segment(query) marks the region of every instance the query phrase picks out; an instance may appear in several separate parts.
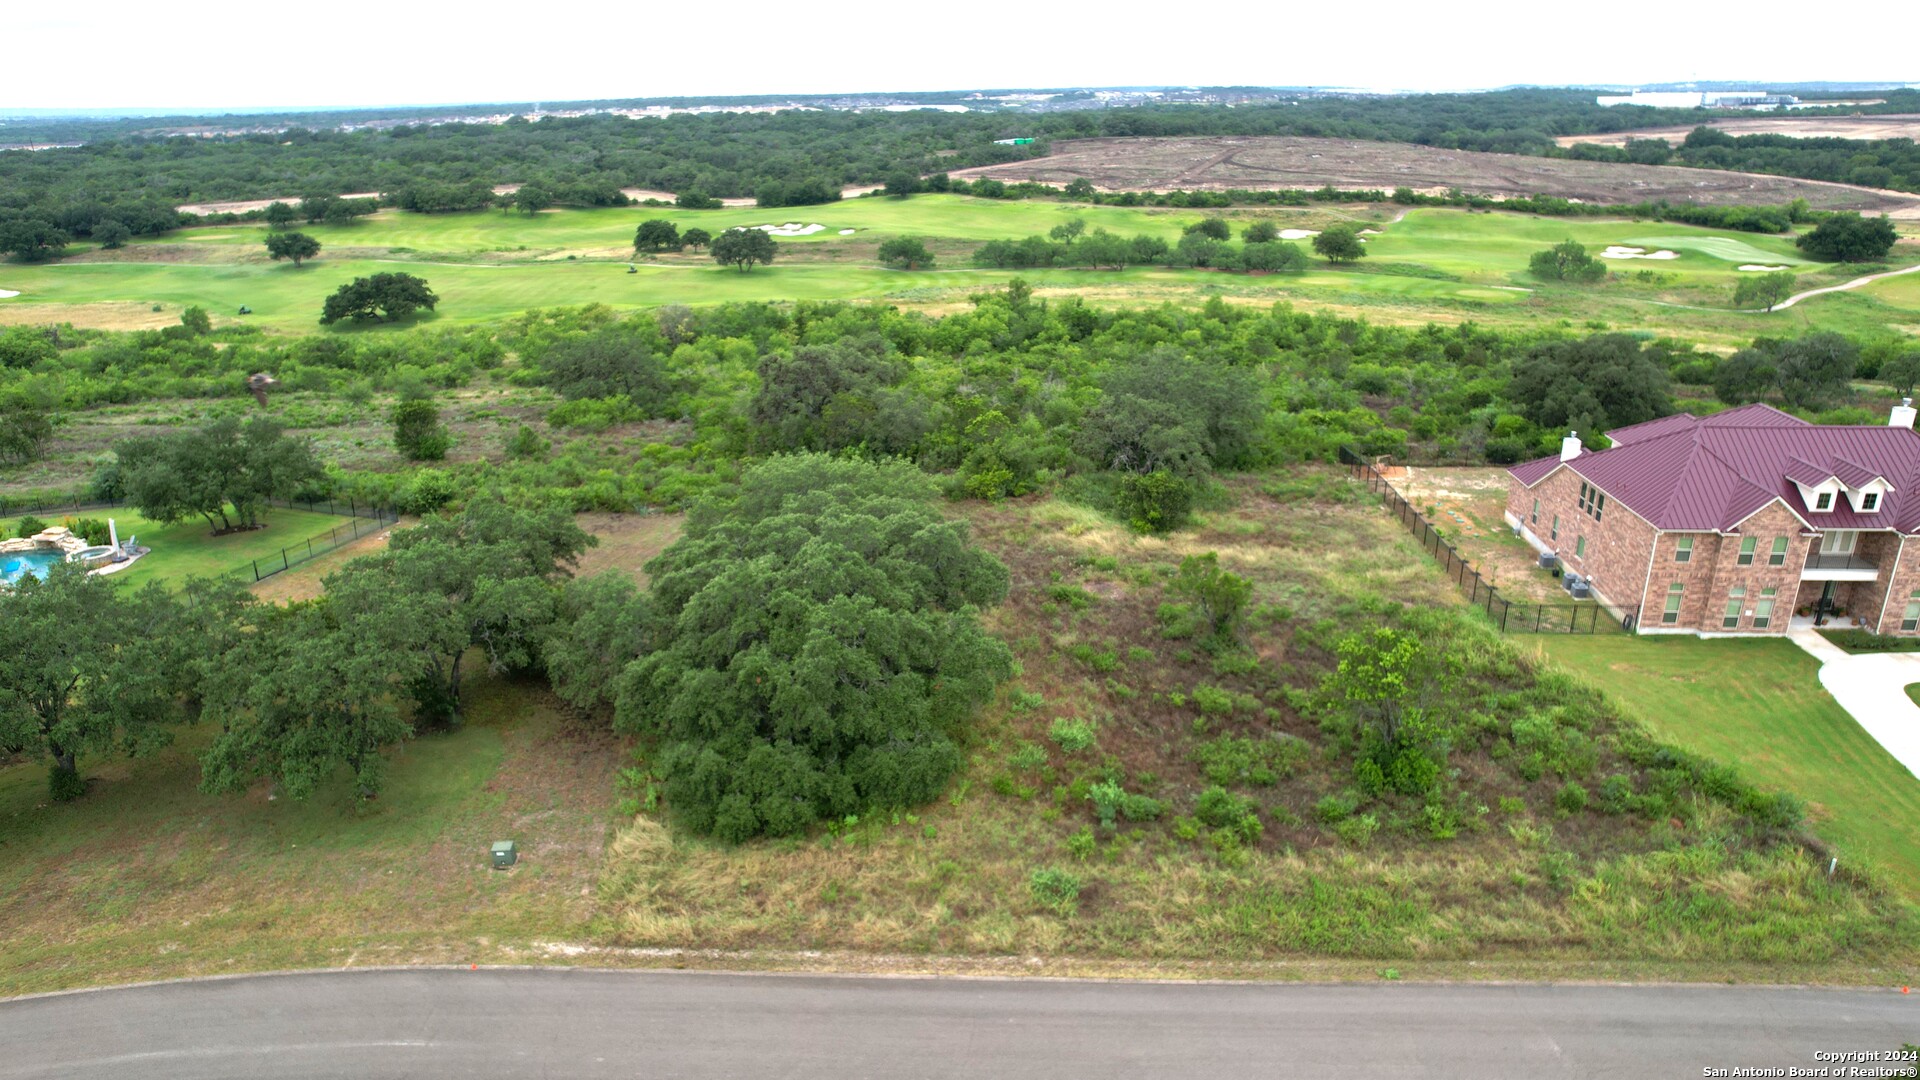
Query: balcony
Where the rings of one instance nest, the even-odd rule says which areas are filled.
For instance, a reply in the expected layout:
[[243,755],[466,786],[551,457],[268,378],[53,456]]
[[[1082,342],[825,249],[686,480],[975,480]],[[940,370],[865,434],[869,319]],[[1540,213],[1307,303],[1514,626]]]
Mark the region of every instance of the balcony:
[[1834,554],[1822,553],[1816,549],[1809,554],[1804,566],[1802,580],[1819,581],[1875,581],[1880,574],[1876,564],[1855,554]]

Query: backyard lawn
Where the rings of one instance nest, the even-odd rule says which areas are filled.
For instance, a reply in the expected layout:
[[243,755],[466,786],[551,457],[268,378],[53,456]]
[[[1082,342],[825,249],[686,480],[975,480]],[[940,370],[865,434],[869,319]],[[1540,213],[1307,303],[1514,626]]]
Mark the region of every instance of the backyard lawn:
[[1808,800],[1818,832],[1835,845],[1841,861],[1868,861],[1885,871],[1891,883],[1909,896],[1920,896],[1920,782],[1873,740],[1832,698],[1817,680],[1818,661],[1787,641],[1700,640],[1696,638],[1562,635],[1538,637],[1531,645],[1606,693],[1639,717],[1663,740],[1740,766],[1753,781],[1794,792]]
[[[278,567],[286,548],[294,561],[303,557],[311,540],[315,551],[321,550],[329,533],[339,528],[343,537],[352,531],[353,518],[297,510],[274,509],[265,517],[266,528],[214,537],[204,519],[197,517],[169,525],[151,522],[129,507],[58,515],[37,515],[49,525],[68,524],[72,518],[113,518],[122,542],[131,537],[152,551],[129,568],[111,576],[116,582],[135,586],[158,580],[174,581],[194,576],[205,577],[228,573],[243,573],[251,580],[253,562],[258,559],[264,572],[269,562]],[[0,521],[0,533],[10,536],[17,533],[18,518]],[[376,523],[369,520],[360,521],[363,531]]]

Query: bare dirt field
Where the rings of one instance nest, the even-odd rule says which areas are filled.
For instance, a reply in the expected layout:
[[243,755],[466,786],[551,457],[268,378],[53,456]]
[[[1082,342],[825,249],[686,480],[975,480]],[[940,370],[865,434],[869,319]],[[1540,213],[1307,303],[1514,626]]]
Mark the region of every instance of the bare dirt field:
[[1574,603],[1549,574],[1539,569],[1535,551],[1516,536],[1504,518],[1509,477],[1504,467],[1408,467],[1400,476],[1389,475],[1389,482],[1439,529],[1466,560],[1509,599],[1561,604]]
[[[226,213],[245,213],[256,210],[262,210],[275,202],[284,202],[290,205],[297,205],[302,199],[297,196],[276,198],[245,200],[233,200],[179,205],[174,208],[179,212],[199,216]],[[379,192],[357,192],[340,195],[344,199],[376,199],[381,196]]]
[[[1709,126],[1733,136],[1759,134],[1780,134],[1806,138],[1827,137],[1868,140],[1896,138],[1920,138],[1920,114],[1889,114],[1873,116],[1820,117],[1778,116],[1709,119],[1696,126]],[[1580,143],[1621,147],[1629,139],[1663,138],[1676,145],[1685,138],[1694,126],[1675,126],[1642,129],[1615,133],[1563,136],[1555,140],[1561,147]]]
[[1496,197],[1544,194],[1595,202],[1635,202],[1658,199],[1695,204],[1778,204],[1801,198],[1822,209],[1893,210],[1920,206],[1920,198],[1844,185],[1723,171],[1578,161],[1451,150],[1406,144],[1295,137],[1183,137],[1074,140],[1059,142],[1047,157],[954,172],[956,178],[992,177],[1006,181],[1030,180],[1061,185],[1083,177],[1100,189],[1141,191],[1294,188],[1390,189],[1403,186],[1428,193],[1452,188]]

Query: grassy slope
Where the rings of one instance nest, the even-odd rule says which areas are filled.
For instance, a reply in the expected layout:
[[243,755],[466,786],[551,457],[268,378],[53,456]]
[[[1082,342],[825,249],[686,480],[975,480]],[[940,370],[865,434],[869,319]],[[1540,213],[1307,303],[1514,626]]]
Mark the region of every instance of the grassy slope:
[[[425,276],[444,300],[437,319],[460,323],[483,322],[533,307],[599,302],[622,308],[745,300],[883,298],[910,304],[952,304],[1013,274],[966,268],[964,244],[1031,235],[1073,218],[1126,235],[1144,232],[1171,238],[1204,213],[919,195],[911,200],[862,199],[803,209],[692,211],[638,207],[548,212],[531,217],[494,211],[441,215],[387,213],[349,227],[308,229],[327,247],[322,258],[301,269],[264,260],[261,226],[217,226],[133,244],[120,260],[0,266],[0,286],[24,294],[0,303],[0,321],[65,319],[119,326],[152,303],[169,312],[197,303],[225,319],[247,304],[253,321],[289,332],[312,330],[323,297],[352,277],[402,269]],[[1865,331],[1920,322],[1920,292],[1907,277],[1841,297],[1825,297],[1772,317],[1658,306],[1654,301],[1723,308],[1742,262],[1799,263],[1790,239],[1629,220],[1556,219],[1418,208],[1390,225],[1391,207],[1230,210],[1237,225],[1258,218],[1314,229],[1345,217],[1384,230],[1370,239],[1368,270],[1394,264],[1424,266],[1453,280],[1317,268],[1306,274],[1253,277],[1192,271],[1032,271],[1022,274],[1048,293],[1086,293],[1109,300],[1190,302],[1212,293],[1255,304],[1288,298],[1327,304],[1397,322],[1470,318],[1509,323],[1561,317],[1674,330],[1726,342],[1806,328]],[[780,240],[788,255],[772,267],[745,274],[718,268],[693,252],[626,271],[633,227],[651,216],[710,229],[791,220],[827,225],[821,234]],[[1600,288],[1547,287],[1524,274],[1530,254],[1570,236],[1596,249],[1614,243],[1679,250],[1677,261],[1615,263],[1616,281]],[[917,235],[950,245],[942,271],[909,273],[884,270],[873,263],[872,244],[889,235]],[[1846,279],[1851,271],[1796,265],[1812,285]],[[1664,276],[1654,283],[1631,277],[1642,270]]]
[[[274,509],[266,518],[267,528],[213,537],[205,521],[197,517],[170,525],[150,522],[129,507],[68,515],[42,515],[49,524],[60,524],[72,517],[113,518],[123,541],[132,536],[152,551],[128,569],[112,575],[114,582],[131,585],[195,576],[205,577],[238,572],[250,576],[253,562],[281,564],[283,549],[298,548],[293,558],[301,558],[310,540],[317,551],[330,531],[352,525],[348,518],[298,510]],[[18,519],[0,521],[0,532],[14,536]]]
[[1743,767],[1758,782],[1792,791],[1809,800],[1820,834],[1834,842],[1843,861],[1861,860],[1881,867],[1910,895],[1920,895],[1920,783],[1841,709],[1817,681],[1818,662],[1787,641],[1711,641],[1679,637],[1641,638],[1614,636],[1543,636],[1530,643],[1567,669],[1623,703],[1665,740]]

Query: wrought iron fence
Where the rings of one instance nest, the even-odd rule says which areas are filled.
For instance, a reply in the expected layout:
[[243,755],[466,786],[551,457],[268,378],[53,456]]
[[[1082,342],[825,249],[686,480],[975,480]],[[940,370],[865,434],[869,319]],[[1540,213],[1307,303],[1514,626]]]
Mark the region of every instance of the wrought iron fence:
[[1552,604],[1506,598],[1450,543],[1438,529],[1396,490],[1376,466],[1352,447],[1342,447],[1338,459],[1348,466],[1354,478],[1366,483],[1370,491],[1380,496],[1386,509],[1394,514],[1454,581],[1474,607],[1480,608],[1501,631],[1520,633],[1571,633],[1586,634],[1632,628],[1631,616],[1619,623],[1597,603]]

